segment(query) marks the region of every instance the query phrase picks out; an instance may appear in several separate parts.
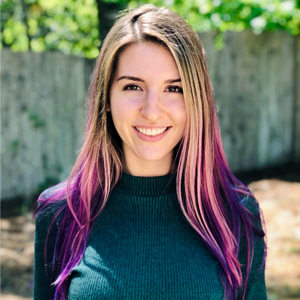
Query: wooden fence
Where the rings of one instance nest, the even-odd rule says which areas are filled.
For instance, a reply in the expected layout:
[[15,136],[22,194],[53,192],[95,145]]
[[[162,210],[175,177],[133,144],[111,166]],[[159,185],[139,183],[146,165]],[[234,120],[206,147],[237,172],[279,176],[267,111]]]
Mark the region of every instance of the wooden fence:
[[[205,47],[208,65],[219,116],[223,142],[227,158],[232,171],[244,171],[269,167],[293,162],[300,163],[300,38],[291,36],[284,32],[266,33],[256,36],[251,32],[245,31],[241,33],[226,32],[224,48],[219,51],[214,48],[214,33],[201,33],[200,37]],[[34,53],[15,53],[3,48],[1,72],[2,79],[1,94],[1,158],[2,162],[1,179],[1,199],[30,198],[49,183],[67,178],[82,144],[85,121],[85,102],[92,72],[95,61],[61,54],[56,52]]]

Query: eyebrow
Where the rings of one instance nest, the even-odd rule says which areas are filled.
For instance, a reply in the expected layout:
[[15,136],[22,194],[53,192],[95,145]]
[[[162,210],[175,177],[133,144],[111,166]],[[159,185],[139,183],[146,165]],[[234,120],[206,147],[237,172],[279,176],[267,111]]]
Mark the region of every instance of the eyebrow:
[[[143,82],[145,81],[137,77],[130,76],[124,75],[126,76],[121,76],[117,78],[117,82],[118,81],[125,79],[134,81]],[[181,79],[179,78],[177,79],[170,79],[165,81],[165,83],[172,83],[181,82]]]

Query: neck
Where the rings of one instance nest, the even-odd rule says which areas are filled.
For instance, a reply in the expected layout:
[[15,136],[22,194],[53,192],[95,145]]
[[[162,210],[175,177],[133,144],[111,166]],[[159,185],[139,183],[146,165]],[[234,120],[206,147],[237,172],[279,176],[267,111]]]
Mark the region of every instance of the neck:
[[168,157],[163,160],[149,161],[140,159],[138,160],[131,160],[124,158],[123,157],[122,164],[124,173],[126,173],[135,176],[148,177],[159,176],[163,176],[169,174],[171,171],[172,157]]
[[[162,196],[163,194],[176,193],[176,173],[170,174],[163,176],[152,176],[148,177],[142,176],[134,176],[124,173],[123,172],[118,182],[114,189],[114,191],[120,192],[128,195],[145,196],[150,197],[158,196]],[[126,201],[122,197],[122,202]],[[151,201],[155,201],[152,198]],[[136,202],[136,198],[134,201]]]

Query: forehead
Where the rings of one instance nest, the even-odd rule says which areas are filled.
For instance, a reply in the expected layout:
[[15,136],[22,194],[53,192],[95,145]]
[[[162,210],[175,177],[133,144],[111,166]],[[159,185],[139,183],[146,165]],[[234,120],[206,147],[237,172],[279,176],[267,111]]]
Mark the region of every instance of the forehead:
[[162,46],[151,42],[143,42],[129,45],[120,55],[118,61],[117,75],[132,75],[131,72],[138,73],[134,75],[141,75],[146,76],[149,74],[162,75],[174,77],[175,76],[180,77],[179,74],[178,68],[174,59],[170,52]]

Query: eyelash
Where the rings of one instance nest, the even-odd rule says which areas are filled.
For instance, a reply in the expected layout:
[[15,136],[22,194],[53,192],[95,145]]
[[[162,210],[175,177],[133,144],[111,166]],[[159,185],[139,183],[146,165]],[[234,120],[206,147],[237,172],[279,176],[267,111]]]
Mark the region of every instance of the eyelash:
[[182,93],[183,95],[183,89],[181,87],[173,85],[169,86],[166,88],[168,89],[172,88],[176,90],[177,89],[178,90],[177,93]]
[[[127,90],[134,91],[138,89],[136,88],[141,88],[139,86],[132,84],[128,84],[130,85],[126,85],[123,89],[123,90]],[[132,89],[133,86],[135,89]]]
[[[130,85],[126,85],[123,89],[123,91],[126,90],[132,91],[136,91],[136,90],[140,89],[140,87],[134,84],[128,84]],[[181,87],[173,85],[169,85],[171,86],[168,86],[166,90],[171,89],[175,89],[175,90],[177,89],[178,91],[171,92],[174,93],[182,93],[183,95],[183,89]]]

